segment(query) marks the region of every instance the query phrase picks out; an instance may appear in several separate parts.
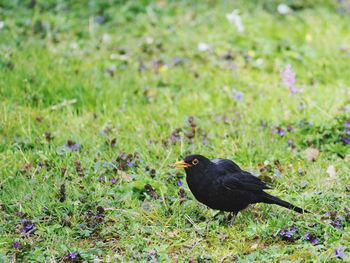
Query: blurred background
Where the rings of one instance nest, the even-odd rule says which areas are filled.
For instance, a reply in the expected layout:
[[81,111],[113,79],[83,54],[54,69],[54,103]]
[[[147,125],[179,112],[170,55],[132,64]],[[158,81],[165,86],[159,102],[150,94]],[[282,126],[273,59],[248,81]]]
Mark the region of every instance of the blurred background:
[[[349,258],[349,213],[348,209],[350,121],[350,2],[346,0],[171,1],[63,0],[0,0],[0,262],[19,261],[35,262],[150,261],[209,262],[294,260],[326,261]],[[200,153],[210,158],[221,157],[233,159],[242,167],[274,185],[276,195],[316,213],[313,218],[302,218],[270,206],[256,206],[237,218],[237,227],[229,229],[223,217],[211,226],[212,230],[205,240],[200,230],[213,212],[199,205],[188,190],[183,171],[174,170],[170,165],[187,154]],[[282,235],[295,228],[297,232],[289,236]]]

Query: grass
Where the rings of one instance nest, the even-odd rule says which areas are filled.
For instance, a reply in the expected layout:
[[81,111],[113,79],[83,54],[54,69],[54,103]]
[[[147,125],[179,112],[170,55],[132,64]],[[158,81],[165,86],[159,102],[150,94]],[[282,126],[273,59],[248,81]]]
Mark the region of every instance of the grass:
[[[287,1],[293,10],[293,14],[281,15],[276,12],[279,1],[116,1],[12,1],[0,1],[1,40],[0,47],[0,262],[20,261],[35,262],[113,262],[158,261],[189,262],[278,262],[282,261],[323,262],[350,260],[349,212],[349,149],[345,127],[350,103],[348,94],[350,50],[349,16],[342,11],[347,2],[325,1]],[[211,223],[209,234],[205,232],[206,220],[216,213],[197,202],[185,184],[178,187],[178,181],[185,181],[184,172],[173,169],[170,165],[189,153],[200,153],[210,158],[223,157],[234,160],[244,169],[256,173],[274,185],[273,194],[313,212],[309,215],[299,215],[279,207],[259,204],[240,213],[233,227],[222,217]],[[291,96],[283,85],[280,72],[290,63],[296,74],[296,87],[305,91]],[[226,18],[224,14],[239,7],[245,31],[241,33]],[[244,94],[243,99],[237,100],[231,96],[233,89]],[[198,51],[198,43],[208,43],[209,51]],[[290,238],[280,234],[294,228],[296,232]],[[335,255],[335,249],[343,247],[344,258]],[[310,149],[316,149],[313,156],[306,155]]]

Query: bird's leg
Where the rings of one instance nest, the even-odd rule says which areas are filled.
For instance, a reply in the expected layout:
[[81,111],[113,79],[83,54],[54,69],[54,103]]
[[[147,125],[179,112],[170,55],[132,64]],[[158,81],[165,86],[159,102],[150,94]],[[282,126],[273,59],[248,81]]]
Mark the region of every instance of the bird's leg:
[[233,212],[233,216],[230,223],[230,228],[232,228],[232,226],[235,220],[237,213],[238,212]]
[[223,212],[221,211],[220,211],[214,215],[207,223],[207,228],[206,226],[207,232],[207,234],[209,230],[209,226],[210,222],[211,222],[216,219],[217,216],[221,213]]

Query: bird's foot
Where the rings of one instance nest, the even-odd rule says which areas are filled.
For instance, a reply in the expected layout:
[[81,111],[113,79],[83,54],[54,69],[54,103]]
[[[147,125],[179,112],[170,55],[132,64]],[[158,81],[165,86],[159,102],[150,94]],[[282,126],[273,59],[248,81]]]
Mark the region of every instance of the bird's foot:
[[218,213],[213,216],[210,220],[208,220],[206,227],[206,234],[208,234],[209,230],[209,226],[211,222],[217,218],[217,217],[221,212],[220,210]]
[[230,223],[230,228],[232,228],[234,222],[237,214],[237,212],[236,212],[232,214],[234,215],[233,216]]

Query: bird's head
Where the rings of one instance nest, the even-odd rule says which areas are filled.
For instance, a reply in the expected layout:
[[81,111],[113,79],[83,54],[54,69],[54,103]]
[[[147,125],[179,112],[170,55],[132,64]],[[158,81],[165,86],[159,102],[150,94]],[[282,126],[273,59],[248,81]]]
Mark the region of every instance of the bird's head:
[[199,171],[204,171],[207,169],[211,162],[209,159],[201,155],[188,155],[181,161],[176,162],[175,165],[176,168],[185,168],[185,171],[188,172],[192,172],[196,171],[201,172]]

